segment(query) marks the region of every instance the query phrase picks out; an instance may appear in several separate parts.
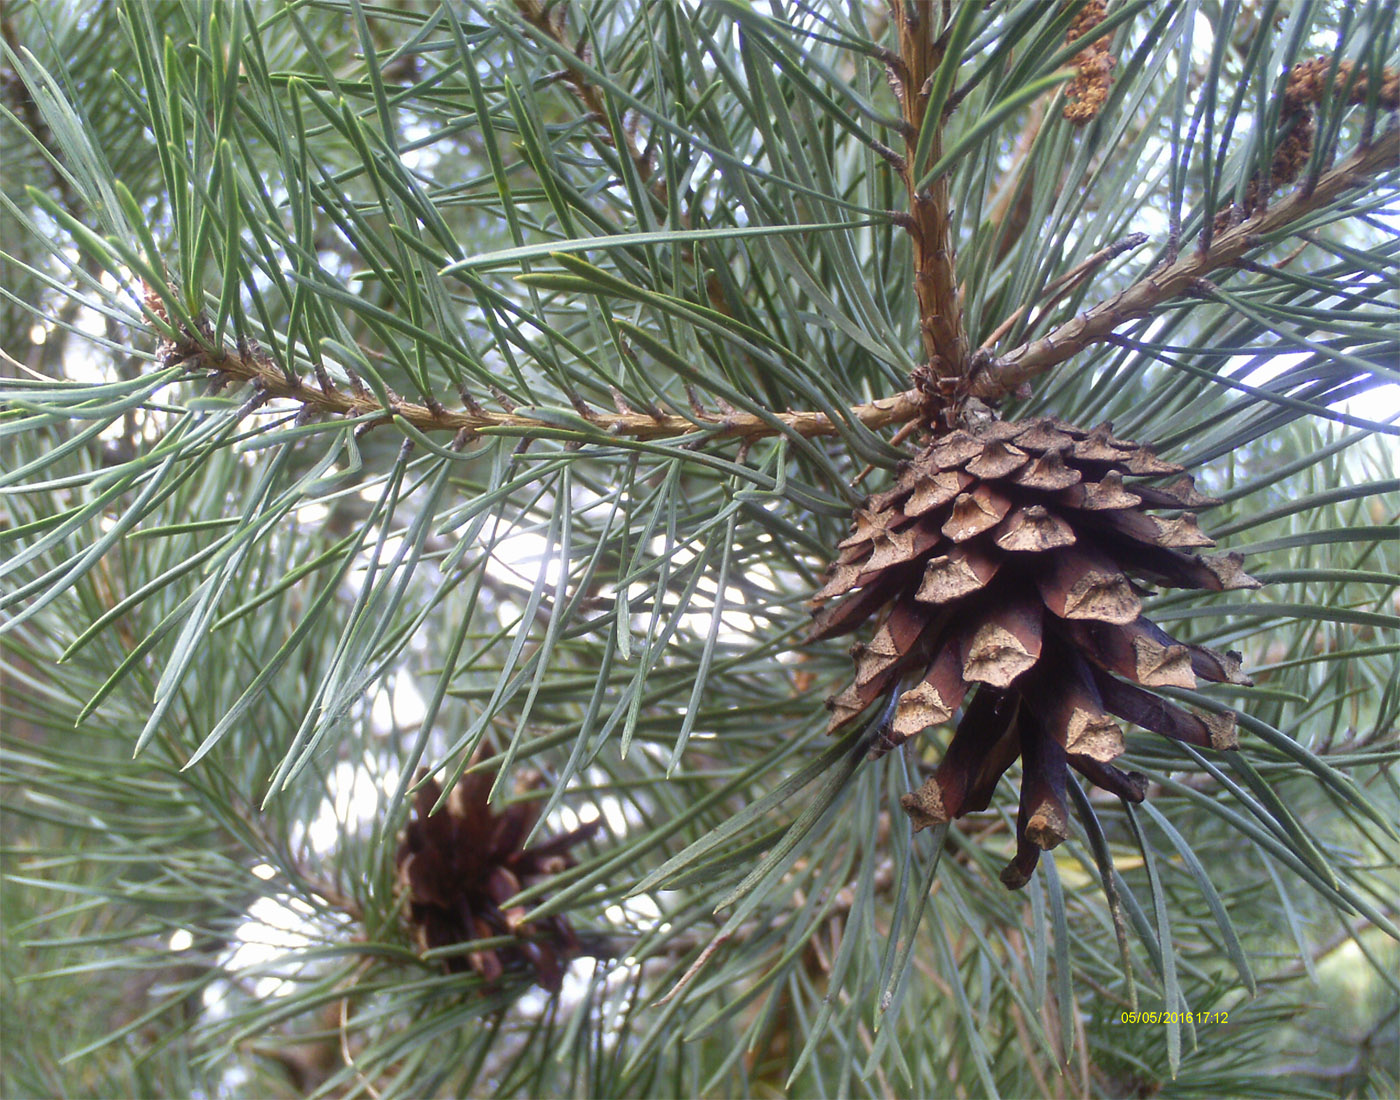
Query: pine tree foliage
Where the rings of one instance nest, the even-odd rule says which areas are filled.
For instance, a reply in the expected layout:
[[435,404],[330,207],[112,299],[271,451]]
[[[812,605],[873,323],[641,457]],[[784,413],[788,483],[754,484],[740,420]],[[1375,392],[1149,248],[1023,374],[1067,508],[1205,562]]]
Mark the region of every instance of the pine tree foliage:
[[[1400,1089],[1396,786],[1400,634],[1396,383],[1399,20],[1395,0],[852,3],[484,0],[131,0],[102,4],[7,1],[0,8],[0,660],[4,673],[3,1090],[6,1095],[1393,1095]],[[1126,759],[1150,784],[1142,805],[1072,787],[1072,834],[1014,894],[997,877],[1016,845],[1015,784],[1004,782],[988,810],[915,835],[898,802],[938,765],[948,726],[868,762],[879,714],[828,737],[824,700],[850,675],[841,644],[804,644],[811,597],[863,494],[883,488],[945,409],[972,396],[1012,417],[1053,415],[1152,445],[1224,502],[1201,522],[1265,587],[1144,596],[1149,615],[1184,641],[1241,653],[1254,682],[1165,691],[1202,712],[1239,711],[1240,750],[1216,754],[1129,728]],[[480,886],[509,928],[423,951],[395,855],[427,781],[446,793],[468,771],[531,871]],[[547,948],[573,959],[556,993],[539,986],[539,938],[564,927]]]

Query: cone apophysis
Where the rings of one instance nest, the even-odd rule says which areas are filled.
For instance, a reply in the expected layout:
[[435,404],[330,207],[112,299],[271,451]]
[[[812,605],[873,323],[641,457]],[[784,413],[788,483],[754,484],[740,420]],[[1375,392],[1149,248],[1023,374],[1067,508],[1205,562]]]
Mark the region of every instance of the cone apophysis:
[[520,847],[539,818],[538,802],[514,802],[497,814],[486,801],[496,776],[488,771],[464,775],[451,791],[446,803],[436,814],[430,812],[441,796],[441,786],[429,778],[416,791],[412,817],[406,826],[396,856],[399,888],[408,899],[408,918],[420,947],[425,950],[502,936],[515,937],[512,944],[442,957],[448,971],[473,970],[489,981],[501,975],[507,964],[530,964],[540,985],[553,992],[559,989],[565,967],[579,949],[578,940],[566,917],[555,915],[536,922],[524,921],[525,908],[502,909],[501,904],[524,889],[575,865],[568,850],[596,830],[596,822],[528,848]]
[[1109,763],[1125,750],[1116,717],[1201,748],[1228,749],[1236,745],[1234,714],[1194,714],[1150,690],[1165,686],[1194,687],[1199,679],[1249,685],[1238,655],[1180,643],[1142,615],[1143,584],[1213,590],[1259,587],[1236,554],[1200,555],[1194,550],[1211,545],[1191,510],[1218,503],[1198,493],[1191,478],[1144,446],[1116,439],[1106,423],[1088,432],[1050,416],[1009,423],[982,410],[902,466],[895,486],[867,501],[829,568],[827,584],[814,596],[813,641],[850,633],[877,616],[879,626],[869,643],[854,645],[855,680],[829,701],[831,731],[844,727],[881,699],[888,701],[875,756],[963,712],[947,752],[928,782],[902,800],[917,829],[988,807],[998,780],[1019,755],[1023,770],[1016,856],[1001,878],[1013,890],[1027,883],[1040,855],[1068,837],[1067,769],[1129,800],[1141,801],[1146,781]]

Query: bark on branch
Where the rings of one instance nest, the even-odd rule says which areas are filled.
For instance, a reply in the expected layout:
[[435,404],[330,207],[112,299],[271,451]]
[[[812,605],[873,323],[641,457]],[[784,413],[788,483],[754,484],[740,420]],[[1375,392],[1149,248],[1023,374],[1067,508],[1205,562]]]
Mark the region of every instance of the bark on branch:
[[[841,426],[820,411],[785,411],[769,418],[725,408],[713,414],[697,408],[690,414],[632,411],[515,409],[498,413],[478,407],[457,411],[395,399],[388,409],[369,391],[328,385],[312,388],[259,355],[209,351],[194,339],[166,351],[165,362],[193,361],[213,375],[253,383],[264,396],[299,402],[309,413],[322,415],[400,417],[422,432],[529,432],[568,427],[560,418],[574,417],[573,426],[594,429],[601,435],[651,440],[709,431],[714,438],[752,440],[772,436],[785,429],[807,437],[838,435]],[[1266,240],[1388,169],[1400,166],[1400,129],[1392,127],[1372,144],[1356,151],[1321,177],[1310,191],[1301,188],[1243,223],[1216,236],[1207,251],[1193,250],[1171,264],[1158,267],[1127,289],[1103,301],[1044,336],[987,361],[971,372],[964,392],[984,400],[997,400],[1094,344],[1108,340],[1119,326],[1147,315],[1166,301],[1188,292],[1211,271],[1240,262]],[[929,418],[931,394],[917,388],[851,407],[850,416],[872,430]]]
[[1362,184],[1380,171],[1400,165],[1400,131],[1393,127],[1371,145],[1358,150],[1322,176],[1310,192],[1301,188],[1252,218],[1216,236],[1207,251],[1192,250],[1173,263],[1155,269],[1129,288],[1107,299],[1043,337],[1020,346],[975,371],[969,380],[968,393],[985,400],[996,400],[1095,343],[1105,341],[1121,324],[1147,315],[1164,302],[1190,291],[1195,283],[1211,271],[1238,262],[1270,236],[1331,203],[1346,191]]
[[[920,174],[942,157],[943,118],[926,121],[933,77],[943,60],[944,47],[938,35],[938,9],[926,0],[895,0],[893,15],[898,36],[899,58],[889,65],[889,79],[901,108],[905,154],[897,166],[909,197],[909,216],[903,223],[913,244],[914,286],[919,309],[921,333],[930,381],[959,379],[965,373],[969,350],[957,297],[955,257],[950,230],[950,173],[943,174],[922,191],[918,186]],[[924,164],[918,162],[919,138],[926,124],[934,127]]]
[[[720,439],[753,440],[780,434],[775,422],[807,438],[839,434],[841,427],[822,412],[796,411],[774,413],[770,419],[728,408],[715,413],[698,411],[690,415],[656,412],[551,409],[534,411],[527,405],[505,413],[479,408],[459,412],[398,399],[387,409],[373,394],[336,386],[325,389],[309,385],[255,354],[213,353],[192,342],[166,351],[167,363],[185,362],[230,381],[249,382],[268,399],[285,399],[299,403],[308,414],[350,417],[399,417],[424,433],[503,433],[524,434],[572,426],[595,429],[600,435],[655,440],[708,431]],[[920,415],[927,399],[918,390],[911,390],[850,408],[851,417],[873,431],[906,422]]]

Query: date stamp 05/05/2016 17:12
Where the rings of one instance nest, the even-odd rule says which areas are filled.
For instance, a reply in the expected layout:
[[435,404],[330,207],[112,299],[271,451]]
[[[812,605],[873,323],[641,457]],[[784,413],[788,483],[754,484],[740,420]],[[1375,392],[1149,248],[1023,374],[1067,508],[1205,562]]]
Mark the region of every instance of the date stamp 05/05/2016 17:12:
[[1228,1011],[1210,1012],[1167,1012],[1158,1010],[1156,1011],[1120,1011],[1120,1023],[1156,1024],[1161,1023],[1228,1023]]

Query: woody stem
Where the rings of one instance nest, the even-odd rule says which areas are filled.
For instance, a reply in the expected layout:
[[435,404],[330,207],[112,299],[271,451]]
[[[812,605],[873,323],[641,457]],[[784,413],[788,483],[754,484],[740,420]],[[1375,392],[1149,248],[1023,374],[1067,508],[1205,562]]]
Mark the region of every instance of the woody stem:
[[[926,362],[922,378],[916,373],[916,383],[922,388],[936,388],[939,381],[959,379],[966,372],[969,350],[956,293],[955,252],[951,242],[949,176],[946,172],[921,189],[919,185],[921,174],[942,156],[943,118],[928,121],[934,128],[927,151],[920,158],[918,145],[925,126],[934,74],[944,59],[937,8],[927,0],[894,0],[892,13],[899,44],[899,63],[891,66],[890,77],[901,107],[905,153],[901,174],[909,200],[909,218],[903,222],[913,246],[914,286],[919,311],[921,336]],[[942,5],[945,23],[951,5]]]

